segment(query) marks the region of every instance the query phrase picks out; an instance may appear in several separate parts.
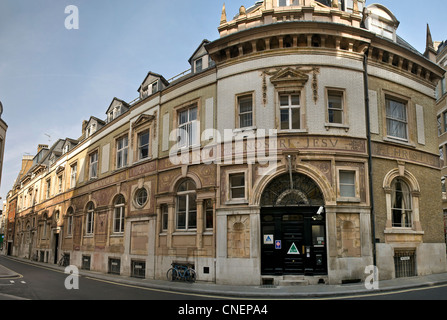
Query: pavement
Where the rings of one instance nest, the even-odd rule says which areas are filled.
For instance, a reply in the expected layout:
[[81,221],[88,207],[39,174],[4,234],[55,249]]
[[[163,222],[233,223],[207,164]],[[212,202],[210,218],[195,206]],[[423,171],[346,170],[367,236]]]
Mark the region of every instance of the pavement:
[[[114,282],[124,285],[137,286],[155,290],[183,293],[211,298],[215,297],[239,299],[276,299],[280,300],[293,299],[303,299],[339,297],[357,295],[385,294],[394,291],[398,291],[437,286],[443,285],[447,285],[447,273],[379,281],[378,288],[372,289],[367,289],[364,283],[337,285],[333,285],[321,284],[317,285],[277,286],[246,286],[222,285],[197,281],[196,283],[174,282],[160,280],[144,279],[115,275],[106,274],[92,271],[78,270],[81,277],[88,277],[103,281]],[[8,259],[53,269],[64,273],[65,268],[52,264],[30,261],[30,260],[7,256]],[[16,273],[12,270],[0,265],[0,279],[8,279],[21,277],[21,275]]]

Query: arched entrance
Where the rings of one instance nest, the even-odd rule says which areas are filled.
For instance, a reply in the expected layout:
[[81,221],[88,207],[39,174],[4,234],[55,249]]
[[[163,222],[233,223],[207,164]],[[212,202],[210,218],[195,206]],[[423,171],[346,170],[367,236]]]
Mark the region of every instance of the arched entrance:
[[297,173],[281,175],[269,183],[262,194],[261,201],[261,269],[262,275],[327,275],[326,232],[326,220],[323,194],[318,186],[312,179],[305,175]]

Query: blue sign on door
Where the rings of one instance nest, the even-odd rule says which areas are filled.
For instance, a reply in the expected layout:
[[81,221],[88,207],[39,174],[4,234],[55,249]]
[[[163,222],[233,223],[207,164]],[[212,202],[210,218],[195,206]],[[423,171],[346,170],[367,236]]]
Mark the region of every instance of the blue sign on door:
[[281,249],[282,245],[281,247],[281,240],[276,240],[275,243],[275,249]]

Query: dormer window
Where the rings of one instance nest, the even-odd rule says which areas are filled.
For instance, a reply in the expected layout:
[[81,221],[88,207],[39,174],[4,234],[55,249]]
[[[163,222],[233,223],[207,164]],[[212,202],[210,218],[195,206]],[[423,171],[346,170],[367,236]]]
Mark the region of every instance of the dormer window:
[[202,71],[203,65],[202,58],[200,58],[196,60],[195,63],[195,72],[197,73]]
[[68,153],[69,149],[69,145],[68,144],[64,146],[63,150],[63,154],[64,154]]
[[114,121],[113,120],[114,117],[113,116],[113,111],[110,111],[108,114],[108,122]]
[[121,106],[118,106],[114,108],[113,113],[113,119],[115,119],[121,115]]
[[156,93],[158,90],[158,81],[157,81],[153,83],[152,86],[152,94]]
[[94,122],[88,129],[88,136],[89,136],[93,135],[96,131],[96,125]]

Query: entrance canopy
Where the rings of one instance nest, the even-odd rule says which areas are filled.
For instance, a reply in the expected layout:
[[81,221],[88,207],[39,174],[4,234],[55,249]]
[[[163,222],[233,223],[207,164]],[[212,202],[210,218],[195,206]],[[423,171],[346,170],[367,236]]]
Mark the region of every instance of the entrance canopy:
[[314,206],[324,206],[324,199],[323,194],[317,184],[312,179],[305,175],[297,173],[290,174],[285,174],[278,177],[268,184],[263,193],[261,199],[261,207],[274,207],[307,206],[305,207]]

